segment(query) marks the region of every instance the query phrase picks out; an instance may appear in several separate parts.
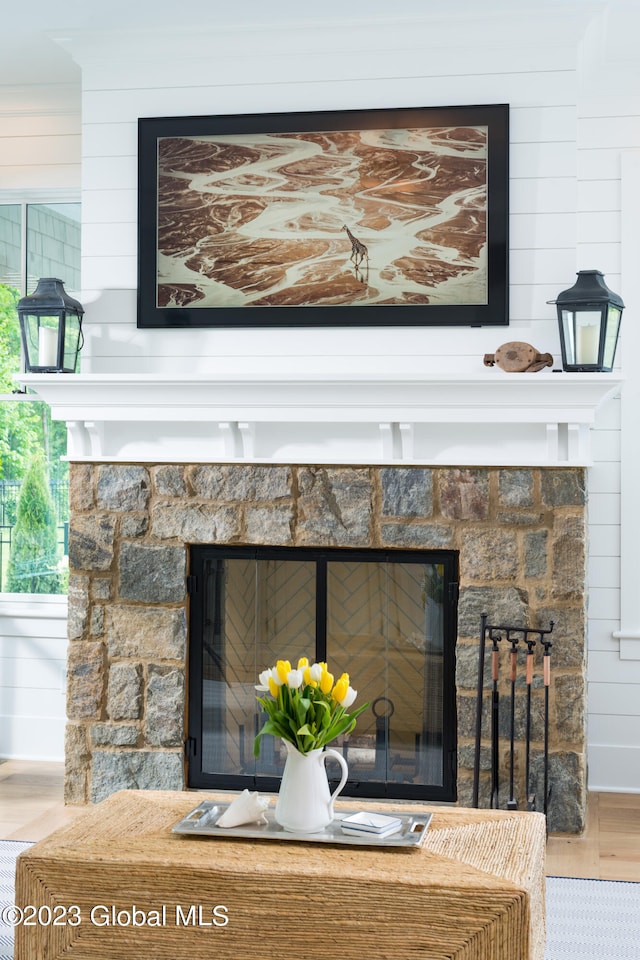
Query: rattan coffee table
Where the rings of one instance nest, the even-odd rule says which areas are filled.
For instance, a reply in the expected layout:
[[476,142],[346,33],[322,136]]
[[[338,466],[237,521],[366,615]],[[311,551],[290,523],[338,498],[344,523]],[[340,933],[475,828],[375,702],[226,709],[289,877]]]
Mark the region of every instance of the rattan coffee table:
[[[15,960],[72,957],[76,960],[176,960],[179,956],[195,960],[291,960],[339,957],[343,960],[445,960],[543,960],[545,936],[544,888],[545,822],[541,814],[393,804],[393,811],[431,811],[433,816],[422,846],[415,848],[371,847],[183,836],[172,833],[172,827],[209,794],[186,792],[120,791],[19,856],[16,871],[16,901],[24,920],[15,930]],[[342,802],[339,809],[361,810],[363,802]],[[389,812],[391,806],[366,803],[366,808]]]

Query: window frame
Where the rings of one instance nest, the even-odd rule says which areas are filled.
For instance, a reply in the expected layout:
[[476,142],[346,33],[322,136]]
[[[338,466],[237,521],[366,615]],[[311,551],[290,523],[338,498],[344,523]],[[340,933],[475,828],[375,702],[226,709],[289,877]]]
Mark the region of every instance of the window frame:
[[[46,191],[0,191],[0,206],[16,206],[20,208],[20,273],[19,282],[11,285],[18,289],[21,297],[27,295],[28,279],[28,206],[44,205],[81,204],[81,197],[79,191],[57,190],[53,189]],[[9,603],[13,609],[23,609],[22,615],[28,617],[36,617],[49,616],[44,612],[47,601],[66,605],[67,598],[65,594],[37,594],[2,592],[0,583],[0,618]],[[26,387],[9,393],[0,392],[0,403],[22,403],[45,402],[35,393],[28,393]],[[20,372],[25,373],[25,364],[22,341],[20,336]],[[0,283],[8,283],[0,274]]]

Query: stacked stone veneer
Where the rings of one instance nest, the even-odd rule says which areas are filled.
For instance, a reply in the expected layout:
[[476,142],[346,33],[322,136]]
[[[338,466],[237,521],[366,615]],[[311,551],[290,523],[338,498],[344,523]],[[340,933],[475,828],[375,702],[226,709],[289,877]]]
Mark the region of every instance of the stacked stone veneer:
[[[458,550],[460,577],[457,656],[459,801],[470,804],[480,615],[486,611],[491,622],[546,627],[555,620],[550,697],[550,829],[573,832],[582,830],[586,798],[585,739],[585,476],[582,468],[549,469],[267,466],[263,465],[149,465],[71,464],[68,708],[66,743],[66,799],[70,804],[97,801],[119,788],[183,789],[188,601],[185,584],[190,544],[249,544]],[[543,734],[542,669],[538,660],[533,692],[534,786],[541,809],[542,771],[538,753]],[[524,808],[524,745],[517,742],[518,796]],[[482,804],[488,800],[489,758],[486,744],[482,752]],[[523,697],[516,699],[519,736],[524,728]],[[509,744],[501,757],[503,785]],[[502,683],[502,702],[508,703],[508,683]],[[508,679],[505,648],[501,676]]]

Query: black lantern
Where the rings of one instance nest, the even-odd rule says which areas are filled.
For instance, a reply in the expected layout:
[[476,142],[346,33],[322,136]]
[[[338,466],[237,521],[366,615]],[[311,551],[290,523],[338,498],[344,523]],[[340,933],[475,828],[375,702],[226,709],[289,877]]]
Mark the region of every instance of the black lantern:
[[26,372],[45,373],[75,373],[78,355],[83,344],[82,329],[83,308],[80,303],[67,295],[62,281],[54,278],[40,278],[34,292],[20,300],[17,306],[24,352]]
[[563,367],[565,371],[610,372],[613,366],[622,312],[624,305],[622,299],[608,288],[600,271],[594,270],[578,271],[576,285],[561,293],[556,300],[561,344]]

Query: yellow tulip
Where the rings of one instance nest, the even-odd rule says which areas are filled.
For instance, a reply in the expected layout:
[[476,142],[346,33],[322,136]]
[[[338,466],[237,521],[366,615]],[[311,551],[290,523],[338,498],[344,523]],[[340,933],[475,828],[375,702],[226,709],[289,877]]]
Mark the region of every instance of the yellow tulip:
[[282,685],[287,682],[287,676],[291,669],[291,663],[287,660],[278,660],[276,664],[276,670]]
[[269,676],[268,681],[269,690],[274,699],[278,698],[279,687],[274,680],[273,677]]
[[333,686],[334,678],[332,674],[325,669],[323,672],[322,678],[320,681],[320,688],[322,692],[326,694],[330,692]]
[[298,659],[297,669],[303,670],[308,667],[309,667],[309,661],[307,657],[302,657]]
[[332,691],[332,696],[335,701],[339,703],[343,700],[349,687],[349,675],[344,672],[336,683]]

